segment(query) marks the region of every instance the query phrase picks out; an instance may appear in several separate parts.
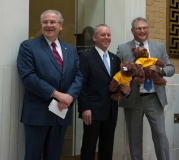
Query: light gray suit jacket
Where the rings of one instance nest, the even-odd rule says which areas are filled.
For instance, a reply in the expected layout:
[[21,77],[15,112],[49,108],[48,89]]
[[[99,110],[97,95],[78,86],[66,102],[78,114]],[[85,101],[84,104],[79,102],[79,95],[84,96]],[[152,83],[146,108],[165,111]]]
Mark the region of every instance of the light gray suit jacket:
[[[164,68],[165,76],[168,77],[172,76],[175,72],[174,66],[171,64],[167,53],[163,43],[155,42],[148,40],[149,50],[150,52],[150,56],[153,57],[157,58],[165,62],[166,63],[166,67]],[[137,103],[138,105],[139,93],[140,86],[136,84],[136,83],[132,81],[131,84],[131,93],[128,98],[122,96],[121,100],[119,101],[119,105],[120,107],[131,108],[138,108]],[[117,55],[120,57],[121,61],[135,61],[135,59],[131,50],[133,47],[137,47],[135,45],[135,41],[133,40],[123,44],[122,44],[118,46]],[[166,104],[167,106],[167,99],[166,95],[165,86],[154,85],[155,89],[162,106],[165,107]]]

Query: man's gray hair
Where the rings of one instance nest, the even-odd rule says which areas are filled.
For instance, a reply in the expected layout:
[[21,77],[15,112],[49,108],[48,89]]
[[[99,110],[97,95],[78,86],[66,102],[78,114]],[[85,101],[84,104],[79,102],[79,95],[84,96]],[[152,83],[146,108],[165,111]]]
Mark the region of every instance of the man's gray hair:
[[134,19],[133,19],[131,23],[131,27],[134,28],[135,28],[135,23],[140,21],[145,22],[147,27],[148,27],[148,23],[146,19],[142,17],[138,17]]
[[55,13],[58,17],[58,22],[63,23],[64,20],[61,13],[59,11],[55,10],[48,10],[46,11],[45,11],[41,14],[40,19],[41,24],[42,22],[43,16],[47,13],[51,12]]
[[102,26],[104,27],[108,27],[110,30],[110,27],[105,24],[101,24],[97,25],[94,29],[94,34],[98,34],[98,28]]

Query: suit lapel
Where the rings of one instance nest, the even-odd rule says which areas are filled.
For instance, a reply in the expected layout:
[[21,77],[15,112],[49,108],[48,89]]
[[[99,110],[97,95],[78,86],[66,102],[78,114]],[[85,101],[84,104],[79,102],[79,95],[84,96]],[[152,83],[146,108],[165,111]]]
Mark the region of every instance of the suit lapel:
[[106,73],[107,74],[109,75],[107,70],[99,54],[95,48],[94,47],[93,51],[94,49],[93,54],[94,57],[101,67]]
[[[133,40],[131,41],[130,42],[131,54],[133,55],[132,50],[132,48],[136,48],[135,41]],[[133,62],[135,62],[135,57],[134,56],[131,56],[132,59],[130,60]]]
[[60,43],[63,57],[63,72],[64,74],[68,64],[66,63],[69,62],[68,56],[67,53],[67,48],[59,39]]
[[150,57],[156,57],[155,52],[155,46],[154,48],[152,42],[148,40],[149,51],[150,53]]
[[54,64],[58,71],[62,73],[62,71],[60,69],[59,65],[56,60],[52,52],[52,51],[47,42],[43,36],[42,34],[41,39],[40,43],[42,44],[40,44],[42,48],[49,57],[51,60],[53,64]]
[[[110,52],[108,52],[110,59],[110,65],[111,75],[112,77],[115,73],[114,72],[114,66],[117,64],[114,64],[114,57],[112,53]],[[119,63],[119,65],[120,65],[120,64]]]
[[130,43],[131,49],[136,47],[135,42],[133,39],[131,42],[130,40]]

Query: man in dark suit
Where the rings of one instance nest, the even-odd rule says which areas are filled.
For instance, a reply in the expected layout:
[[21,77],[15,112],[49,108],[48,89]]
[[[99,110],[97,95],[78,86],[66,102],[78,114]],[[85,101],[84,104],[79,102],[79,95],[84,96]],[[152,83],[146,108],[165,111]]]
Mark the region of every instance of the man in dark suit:
[[[99,137],[98,152],[98,160],[112,160],[114,136],[117,118],[118,112],[118,101],[113,101],[110,97],[109,85],[112,79],[116,72],[120,71],[120,65],[121,61],[116,55],[108,51],[107,49],[110,44],[111,40],[111,35],[109,27],[105,24],[101,24],[96,27],[94,32],[93,39],[95,42],[95,47],[91,51],[84,53],[80,54],[80,69],[82,73],[83,77],[83,82],[82,89],[79,96],[78,102],[78,106],[79,116],[83,119],[84,129],[82,145],[81,152],[81,160],[94,160],[96,148],[97,141]],[[130,91],[130,87],[127,88],[124,86],[121,88],[124,94]]]
[[[132,81],[131,86],[131,92],[128,99],[123,96],[119,102],[119,106],[124,108],[125,118],[128,131],[129,143],[131,158],[133,160],[142,160],[142,144],[143,122],[143,118],[144,114],[145,114],[149,122],[151,128],[152,136],[155,148],[156,155],[158,160],[169,160],[169,146],[167,137],[165,131],[165,123],[164,108],[167,103],[167,99],[166,95],[165,86],[154,85],[152,81],[149,80],[144,82],[142,85],[138,85]],[[151,57],[157,58],[165,62],[166,66],[164,69],[160,68],[155,65],[150,66],[150,70],[155,70],[161,77],[165,76],[169,77],[173,75],[175,71],[174,66],[170,62],[170,61],[163,43],[155,42],[148,40],[148,36],[149,32],[147,20],[141,17],[138,17],[132,21],[132,27],[131,31],[135,39],[124,44],[119,45],[118,48],[117,54],[121,59],[123,61],[135,61],[134,57],[131,50],[133,47],[137,47],[141,46],[145,47],[148,51]]]
[[[63,19],[60,12],[53,10],[47,10],[41,14],[42,34],[44,35],[32,40],[27,40],[21,43],[17,60],[18,71],[21,79],[25,87],[25,91],[21,121],[25,126],[25,160],[39,160],[42,153],[45,160],[59,160],[61,152],[63,141],[67,126],[71,124],[72,116],[72,107],[79,94],[82,84],[82,76],[79,70],[79,62],[76,50],[70,45],[59,40],[58,35],[62,29]],[[62,110],[68,107],[67,116],[63,119],[48,110],[48,107],[53,98],[58,101],[58,108]]]

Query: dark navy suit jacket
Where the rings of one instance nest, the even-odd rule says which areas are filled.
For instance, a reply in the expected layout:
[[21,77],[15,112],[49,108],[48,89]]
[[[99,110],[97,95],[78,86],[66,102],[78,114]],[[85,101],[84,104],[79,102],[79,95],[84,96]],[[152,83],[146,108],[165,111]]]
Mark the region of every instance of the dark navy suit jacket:
[[[60,70],[59,65],[56,61],[55,57],[53,55],[52,51],[44,37],[45,36],[41,36],[37,38],[32,40],[27,40],[21,43],[17,60],[17,65],[19,74],[22,81],[25,87],[25,93],[24,98],[22,115],[21,120],[24,124],[42,126],[53,126],[58,124],[63,125],[67,125],[71,124],[72,114],[72,107],[71,107],[77,98],[79,94],[81,88],[82,82],[82,76],[79,70],[79,64],[78,55],[75,48],[66,43],[59,41],[61,46],[63,57],[63,71]],[[73,97],[73,102],[69,108],[65,119],[62,119],[53,113],[48,110],[48,107],[52,99],[50,98],[52,94],[55,89],[63,93],[67,93]]]
[[103,121],[105,121],[109,116],[111,112],[112,119],[117,122],[118,108],[118,101],[114,101],[110,98],[111,94],[109,90],[109,85],[113,77],[120,69],[120,62],[121,64],[120,58],[113,54],[113,53],[109,52],[110,64],[111,71],[111,75],[110,77],[102,60],[102,59],[99,54],[95,48],[93,48],[93,49],[87,52],[80,55],[80,71],[82,72],[83,78],[83,83],[81,91],[78,100],[78,106],[79,116],[81,119],[81,113],[86,110],[91,110],[92,112],[92,120]]

